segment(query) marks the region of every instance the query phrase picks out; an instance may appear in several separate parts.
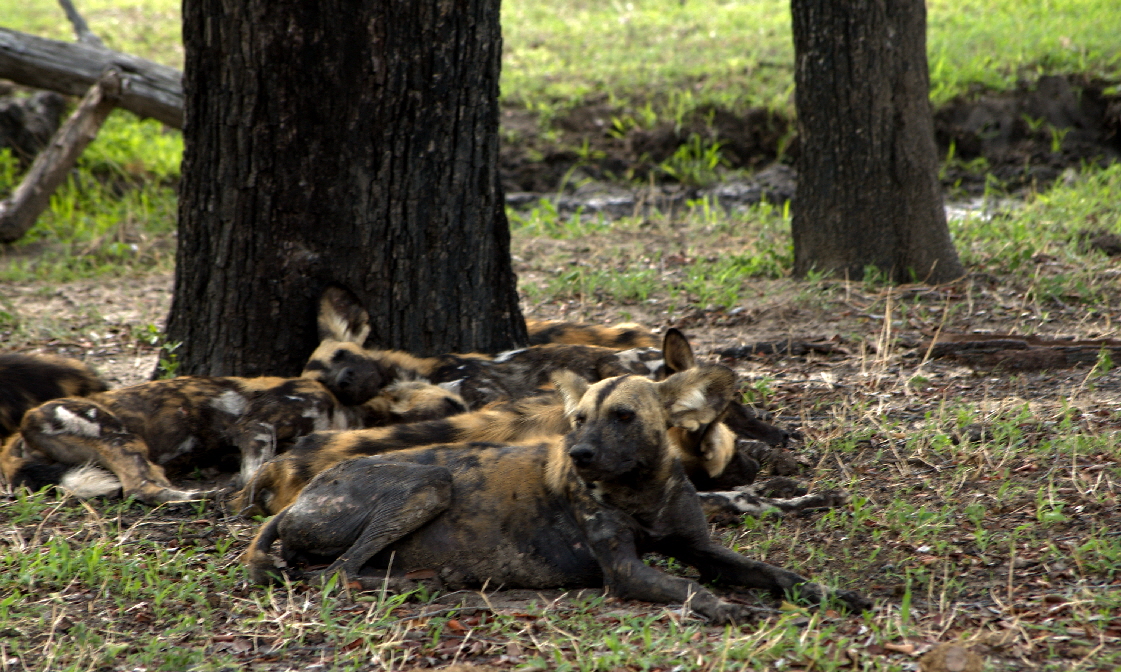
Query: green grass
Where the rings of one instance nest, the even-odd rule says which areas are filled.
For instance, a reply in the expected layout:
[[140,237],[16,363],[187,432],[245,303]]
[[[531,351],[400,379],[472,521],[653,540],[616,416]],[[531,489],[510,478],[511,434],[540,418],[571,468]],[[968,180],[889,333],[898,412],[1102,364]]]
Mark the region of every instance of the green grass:
[[[715,105],[740,110],[756,105],[791,113],[792,49],[788,0],[719,1],[640,0],[608,3],[512,0],[503,4],[504,56],[502,89],[504,102],[538,111],[546,133],[551,119],[563,109],[582,102],[602,101],[619,112],[614,120],[617,132],[667,121],[680,124],[698,109]],[[169,267],[176,207],[173,189],[182,149],[178,134],[116,112],[84,155],[74,179],[57,193],[49,212],[23,241],[8,249],[0,278],[10,280],[49,278],[56,281]],[[978,0],[963,2],[928,2],[932,98],[939,103],[979,86],[1001,89],[1042,74],[1078,72],[1119,80],[1121,71],[1120,6],[1108,0],[1048,1]],[[180,68],[179,3],[173,0],[128,1],[90,0],[79,4],[92,29],[112,47]],[[679,286],[681,299],[720,304],[735,303],[740,292],[726,289],[718,296],[704,287],[735,275],[782,275],[789,251],[776,250],[689,271]],[[694,138],[658,168],[665,177],[688,184],[707,184],[718,176],[719,147]],[[12,7],[3,20],[8,27],[58,39],[72,39],[70,27],[56,4],[43,0]],[[579,273],[555,284],[555,291],[585,294],[606,282],[612,294],[640,301],[648,292],[648,272],[630,278],[602,279]],[[0,157],[0,195],[7,192],[17,177],[9,162]],[[1017,261],[1031,246],[1016,243],[999,252],[1000,261]],[[959,230],[967,261],[990,253],[971,249],[978,238]],[[534,222],[557,219],[544,212],[521,217]],[[1054,294],[1066,289],[1042,285],[1038,291]],[[588,228],[582,221],[562,225],[574,230]]]
[[[107,120],[97,138],[80,157],[76,171],[52,196],[50,207],[24,237],[0,256],[0,280],[48,279],[62,281],[105,275],[124,275],[172,267],[177,203],[174,185],[178,182],[182,142],[181,134],[169,131],[153,120],[138,120],[133,114],[118,109]],[[0,154],[0,193],[7,193],[19,180],[14,161],[6,150]]]

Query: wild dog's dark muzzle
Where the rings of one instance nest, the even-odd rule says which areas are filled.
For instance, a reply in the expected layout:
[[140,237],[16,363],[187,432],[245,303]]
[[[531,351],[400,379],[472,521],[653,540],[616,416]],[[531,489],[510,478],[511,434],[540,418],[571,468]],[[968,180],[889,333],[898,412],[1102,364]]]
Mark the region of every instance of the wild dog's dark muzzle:
[[587,443],[578,443],[573,445],[569,448],[568,453],[575,466],[579,468],[585,468],[591,466],[596,456],[596,452],[593,446]]

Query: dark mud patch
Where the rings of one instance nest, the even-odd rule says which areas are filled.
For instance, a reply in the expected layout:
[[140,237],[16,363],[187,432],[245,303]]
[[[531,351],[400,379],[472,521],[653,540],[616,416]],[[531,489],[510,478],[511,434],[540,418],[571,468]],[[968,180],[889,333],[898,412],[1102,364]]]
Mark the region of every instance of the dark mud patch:
[[[601,100],[570,108],[547,122],[523,108],[507,107],[503,112],[502,180],[512,206],[534,203],[543,195],[558,197],[562,210],[583,206],[586,211],[628,215],[639,201],[660,198],[669,206],[710,193],[702,185],[674,175],[665,165],[675,159],[700,160],[690,149],[719,143],[720,165],[710,174],[712,184],[732,185],[716,196],[726,206],[768,199],[779,203],[792,197],[799,145],[794,121],[782,112],[755,107],[742,113],[722,108],[699,108],[678,121],[644,123],[641,111],[613,107]],[[958,195],[975,195],[994,187],[1005,192],[1044,188],[1071,168],[1112,162],[1121,158],[1121,98],[1114,83],[1074,75],[1042,77],[1006,92],[974,91],[935,110],[935,131],[943,166],[941,176],[944,186]],[[775,176],[769,173],[761,183],[750,176],[763,168],[774,172],[781,165],[781,187],[775,187]]]

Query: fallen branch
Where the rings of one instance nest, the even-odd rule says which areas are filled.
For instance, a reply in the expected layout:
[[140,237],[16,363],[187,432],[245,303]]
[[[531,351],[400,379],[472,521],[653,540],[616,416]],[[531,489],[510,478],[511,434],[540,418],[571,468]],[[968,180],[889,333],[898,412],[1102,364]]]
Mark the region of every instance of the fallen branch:
[[68,95],[83,95],[108,69],[118,70],[120,78],[120,95],[117,105],[142,117],[151,117],[173,128],[183,128],[183,96],[180,71],[138,57],[86,44],[62,42],[39,37],[0,27],[0,76],[22,85],[59,92]]
[[96,136],[102,124],[114,107],[121,90],[121,77],[114,71],[109,71],[91,87],[74,112],[53,138],[49,146],[40,152],[22,181],[9,198],[0,203],[0,242],[11,242],[18,239],[34,224],[38,217],[48,206],[53,192],[62,183],[84,149]]
[[962,362],[973,368],[983,370],[1025,371],[1070,368],[1080,364],[1095,364],[1104,349],[1114,361],[1121,357],[1121,341],[1112,339],[1078,341],[1074,340],[1053,340],[1030,336],[1003,334],[980,335],[972,334],[941,334],[930,349],[932,358],[947,358]]

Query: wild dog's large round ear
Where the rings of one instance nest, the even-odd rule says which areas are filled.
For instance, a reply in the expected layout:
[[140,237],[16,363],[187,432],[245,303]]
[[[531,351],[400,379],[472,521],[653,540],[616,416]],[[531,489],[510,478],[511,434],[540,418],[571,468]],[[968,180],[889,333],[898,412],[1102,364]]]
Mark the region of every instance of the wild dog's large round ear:
[[696,361],[691,345],[683,333],[676,328],[670,328],[665,334],[663,342],[663,355],[665,366],[672,373],[677,373],[696,367]]
[[355,343],[362,346],[370,332],[369,315],[356,296],[349,290],[337,284],[332,284],[325,289],[321,297],[317,322],[320,340],[332,340]]
[[669,425],[693,431],[704,425],[715,421],[724,411],[733,398],[736,390],[735,374],[725,366],[713,364],[705,364],[671,376],[664,381],[655,384],[669,414]]
[[566,414],[571,414],[575,409],[589,387],[588,381],[573,371],[566,369],[553,371],[550,377],[553,384],[561,394],[564,404]]

